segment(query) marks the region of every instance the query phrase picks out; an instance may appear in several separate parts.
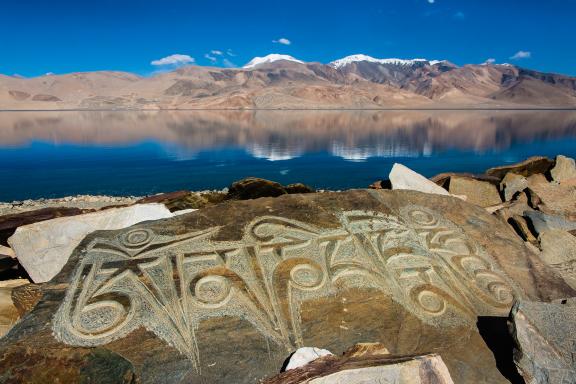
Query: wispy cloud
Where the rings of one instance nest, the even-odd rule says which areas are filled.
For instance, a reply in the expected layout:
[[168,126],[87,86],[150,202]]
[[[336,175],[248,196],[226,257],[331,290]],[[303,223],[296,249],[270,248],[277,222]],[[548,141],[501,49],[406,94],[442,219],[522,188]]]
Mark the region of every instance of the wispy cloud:
[[210,55],[211,54],[208,54],[208,53],[204,55],[205,58],[209,60],[212,64],[214,64],[219,60],[215,57]]
[[493,58],[489,58],[483,63],[486,64],[494,64],[496,61],[497,60]]
[[271,41],[274,43],[285,45],[291,45],[291,41],[289,39],[285,38],[279,38],[281,39]]
[[227,55],[233,57],[237,56],[236,55],[233,51],[232,49],[228,49],[226,52]]
[[178,54],[174,54],[157,60],[154,60],[150,63],[155,66],[179,66],[194,63],[195,59],[188,55]]
[[229,68],[233,68],[237,67],[237,65],[231,61],[229,59],[225,58],[222,63],[223,63],[223,66]]
[[428,0],[426,1],[430,4],[434,4],[435,2],[435,0]]
[[212,55],[221,56],[224,54],[222,51],[218,50],[211,50],[211,52],[210,52]]
[[532,55],[530,51],[523,51],[521,50],[517,52],[517,53],[510,57],[510,59],[515,60],[526,59],[531,58]]

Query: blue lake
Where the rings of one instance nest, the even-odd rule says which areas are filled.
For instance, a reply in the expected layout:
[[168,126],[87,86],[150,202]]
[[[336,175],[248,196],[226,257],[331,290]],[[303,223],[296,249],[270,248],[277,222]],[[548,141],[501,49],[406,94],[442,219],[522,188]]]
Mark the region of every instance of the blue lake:
[[492,166],[516,162],[534,155],[554,156],[560,154],[576,157],[576,111],[229,111],[168,111],[124,112],[0,112],[0,201],[82,194],[141,195],[184,189],[196,190],[220,189],[243,177],[258,176],[283,183],[302,182],[321,189],[343,189],[367,186],[377,179],[386,178],[394,162],[400,162],[427,176],[449,171],[480,173]]

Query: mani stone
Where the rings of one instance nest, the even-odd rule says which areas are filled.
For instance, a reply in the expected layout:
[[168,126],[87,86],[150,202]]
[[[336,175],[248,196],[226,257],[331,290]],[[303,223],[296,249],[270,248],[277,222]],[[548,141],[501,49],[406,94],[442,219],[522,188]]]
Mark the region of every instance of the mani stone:
[[392,190],[411,190],[430,194],[449,195],[449,192],[432,181],[419,174],[407,167],[401,164],[395,163],[389,175],[389,179],[392,185]]
[[133,206],[122,208],[114,208],[96,212],[68,217],[63,217],[40,222],[20,227],[16,231],[8,240],[18,260],[35,283],[40,283],[48,281],[56,275],[66,263],[73,250],[88,234],[97,230],[110,230],[124,228],[143,221],[168,218],[173,216],[163,204],[138,204]]
[[505,166],[501,166],[488,169],[485,173],[486,175],[496,177],[501,180],[504,178],[507,173],[511,172],[526,177],[536,174],[544,174],[550,170],[554,165],[554,161],[546,157],[535,156],[519,163]]
[[576,384],[576,306],[567,304],[533,302],[521,300],[514,305],[510,315],[509,326],[516,345],[514,352],[514,361],[527,384]]
[[[429,373],[432,366],[419,356],[433,352],[440,355],[455,383],[509,383],[499,370],[493,354],[478,331],[478,316],[507,317],[515,298],[549,301],[576,295],[576,291],[537,258],[501,220],[478,207],[455,198],[409,191],[357,190],[338,193],[299,194],[242,201],[230,201],[165,220],[145,222],[122,230],[92,232],[80,243],[58,275],[42,286],[42,298],[0,342],[0,371],[5,382],[81,382],[84,372],[100,372],[89,361],[116,362],[115,355],[130,363],[135,383],[255,383],[280,373],[287,357],[302,346],[316,346],[340,356],[349,346],[365,342],[382,343],[391,356],[387,364],[404,363]],[[94,361],[94,353],[105,354]]]
[[556,163],[554,167],[550,171],[553,181],[563,182],[572,179],[576,179],[576,163],[574,159],[560,155],[556,157]]
[[472,178],[454,176],[450,178],[449,191],[452,195],[466,196],[466,201],[473,204],[483,207],[495,206],[502,203],[502,200],[498,191],[495,185],[488,182],[476,180]]

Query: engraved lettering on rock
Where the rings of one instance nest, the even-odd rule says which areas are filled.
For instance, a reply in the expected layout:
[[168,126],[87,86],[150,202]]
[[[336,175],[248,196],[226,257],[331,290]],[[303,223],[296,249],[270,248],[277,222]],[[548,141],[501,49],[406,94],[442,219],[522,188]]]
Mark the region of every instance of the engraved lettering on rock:
[[111,240],[96,239],[88,247],[73,275],[65,299],[55,316],[53,328],[57,338],[70,345],[97,346],[122,338],[139,327],[144,327],[188,357],[196,370],[200,373],[200,353],[196,341],[196,333],[202,321],[212,318],[238,317],[250,323],[267,339],[290,350],[303,345],[301,307],[305,302],[334,295],[349,288],[376,289],[391,297],[420,319],[431,324],[472,324],[477,314],[506,314],[518,291],[485,251],[454,225],[426,208],[409,206],[402,209],[399,217],[364,211],[349,211],[339,214],[340,226],[335,229],[324,229],[293,220],[279,217],[261,217],[249,223],[240,241],[213,241],[220,228],[216,227],[178,236],[164,236],[147,229],[132,229]]

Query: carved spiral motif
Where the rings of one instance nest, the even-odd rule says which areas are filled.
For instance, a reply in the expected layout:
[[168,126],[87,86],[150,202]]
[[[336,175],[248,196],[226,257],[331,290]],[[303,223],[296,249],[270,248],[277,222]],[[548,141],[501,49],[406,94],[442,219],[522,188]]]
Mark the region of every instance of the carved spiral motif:
[[217,304],[222,302],[229,296],[231,288],[231,284],[225,277],[217,275],[209,275],[211,276],[206,276],[197,281],[194,287],[194,294],[199,301],[206,304]]
[[423,310],[432,315],[440,315],[445,311],[446,307],[446,301],[438,294],[432,291],[424,290],[419,292],[416,296],[417,302]]
[[311,288],[317,286],[322,283],[323,274],[321,270],[317,267],[311,264],[299,264],[294,267],[290,272],[290,277],[292,281],[297,285],[303,288]]
[[408,216],[415,224],[426,227],[436,226],[438,222],[437,218],[432,214],[426,211],[419,209],[413,209],[408,212]]
[[114,331],[121,325],[126,318],[128,313],[122,304],[118,302],[110,300],[107,300],[87,305],[81,309],[78,315],[76,325],[78,329],[83,333],[93,335],[93,336],[106,334],[107,332]]
[[153,240],[154,236],[153,232],[149,230],[145,229],[135,229],[123,235],[122,240],[123,245],[130,248],[136,248],[143,247],[149,244]]

